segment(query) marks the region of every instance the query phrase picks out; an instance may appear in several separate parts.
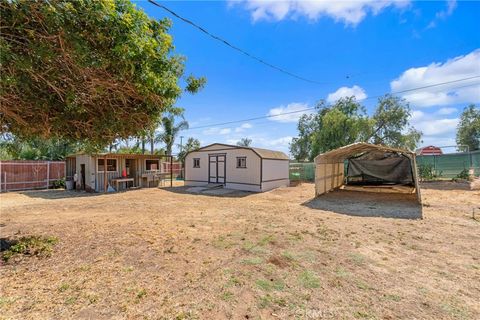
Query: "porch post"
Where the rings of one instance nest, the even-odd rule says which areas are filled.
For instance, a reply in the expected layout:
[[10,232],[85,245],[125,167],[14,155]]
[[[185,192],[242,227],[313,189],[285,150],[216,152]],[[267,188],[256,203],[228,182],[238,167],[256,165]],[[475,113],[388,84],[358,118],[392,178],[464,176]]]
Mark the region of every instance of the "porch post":
[[171,172],[170,181],[170,187],[173,187],[173,157],[174,156],[170,155],[170,172],[171,170],[170,174]]
[[107,187],[108,183],[107,178],[107,157],[105,154],[104,159],[104,193],[108,192],[107,191]]

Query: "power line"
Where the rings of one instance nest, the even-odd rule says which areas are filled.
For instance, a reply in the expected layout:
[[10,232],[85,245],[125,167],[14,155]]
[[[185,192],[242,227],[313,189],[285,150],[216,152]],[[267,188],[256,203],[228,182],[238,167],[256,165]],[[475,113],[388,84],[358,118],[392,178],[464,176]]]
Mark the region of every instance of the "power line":
[[[253,121],[268,118],[273,118],[281,116],[309,111],[315,109],[315,107],[310,107],[304,109],[293,111],[280,113],[273,115],[260,116],[256,117],[248,118],[240,120],[236,120],[202,126],[192,127],[186,130],[191,130],[208,128],[233,124],[244,122]],[[402,90],[400,91],[392,92],[389,94],[395,95],[403,93],[415,91],[430,88],[458,82],[480,78],[480,74],[479,76],[475,76],[466,78],[458,79],[430,85]],[[384,96],[384,94],[380,94],[382,95],[377,95],[368,97],[363,100],[367,100],[379,98]],[[478,84],[479,83],[473,83],[475,84],[470,84],[459,87],[463,87],[470,86]]]
[[236,46],[232,44],[228,41],[222,38],[211,33],[204,28],[195,23],[188,19],[181,16],[170,9],[161,4],[160,4],[153,0],[147,0],[152,4],[168,12],[172,15],[188,24],[196,28],[210,37],[235,50],[247,56],[252,59],[273,69],[297,79],[307,82],[317,84],[325,84],[325,82],[320,82],[313,80],[297,75],[282,68],[274,65]]

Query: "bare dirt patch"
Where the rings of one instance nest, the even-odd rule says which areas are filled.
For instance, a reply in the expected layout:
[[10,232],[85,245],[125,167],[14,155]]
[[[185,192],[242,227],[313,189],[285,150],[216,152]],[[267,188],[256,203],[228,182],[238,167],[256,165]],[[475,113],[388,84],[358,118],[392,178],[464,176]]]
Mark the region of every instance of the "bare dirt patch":
[[[30,257],[2,266],[0,281],[0,318],[13,319],[226,319],[355,318],[402,319],[480,319],[478,299],[480,295],[480,222],[471,218],[472,209],[480,203],[480,191],[453,188],[449,185],[431,185],[423,190],[423,219],[401,219],[379,215],[349,215],[335,207],[334,194],[313,200],[314,188],[310,183],[295,187],[280,189],[261,194],[244,193],[212,196],[186,193],[184,189],[145,189],[113,194],[80,194],[63,190],[0,194],[1,237],[44,236],[59,239],[49,257]],[[369,205],[360,198],[347,197],[351,203],[342,209],[352,213]],[[389,210],[385,203],[377,200],[376,210]]]

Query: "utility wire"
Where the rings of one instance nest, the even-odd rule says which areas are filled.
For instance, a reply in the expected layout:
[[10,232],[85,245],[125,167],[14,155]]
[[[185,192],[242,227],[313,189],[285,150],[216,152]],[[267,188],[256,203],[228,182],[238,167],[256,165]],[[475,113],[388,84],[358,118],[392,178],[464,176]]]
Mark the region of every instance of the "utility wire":
[[[186,130],[191,130],[208,128],[226,125],[257,120],[268,118],[273,118],[281,116],[309,111],[315,109],[315,107],[311,107],[303,109],[294,111],[280,113],[273,115],[260,116],[238,120],[230,121],[202,126],[192,127]],[[430,88],[458,82],[480,78],[480,74],[479,76],[474,76],[440,83],[413,88],[403,90],[389,93],[393,95],[409,92]],[[381,95],[371,96],[364,99],[363,100],[375,99],[384,96],[383,94]],[[463,87],[475,85],[479,83],[474,83],[466,85],[460,87]]]
[[170,9],[161,4],[160,4],[153,0],[147,0],[152,4],[168,12],[172,15],[188,24],[196,28],[210,37],[239,52],[258,62],[267,66],[273,69],[297,79],[307,82],[317,84],[325,84],[325,82],[320,82],[302,77],[286,70],[280,67],[278,67],[238,47],[232,44],[228,41],[222,38],[211,33],[204,28],[195,23],[188,19],[181,16]]

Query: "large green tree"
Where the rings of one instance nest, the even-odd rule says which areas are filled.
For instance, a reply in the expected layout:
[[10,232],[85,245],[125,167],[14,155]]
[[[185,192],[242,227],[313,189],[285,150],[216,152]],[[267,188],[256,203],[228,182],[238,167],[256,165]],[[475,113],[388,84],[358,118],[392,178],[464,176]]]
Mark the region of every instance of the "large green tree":
[[332,105],[327,105],[325,101],[320,101],[316,106],[316,111],[314,114],[304,115],[300,118],[298,123],[299,137],[293,139],[290,145],[290,151],[294,158],[298,160],[311,160],[320,153],[340,147],[357,141],[361,141],[365,139],[371,131],[371,121],[366,115],[365,109],[356,101],[354,97],[340,99]]
[[[94,0],[73,1],[11,0],[0,2],[1,16],[0,25],[0,124],[2,133],[10,133],[23,139],[43,138],[87,142],[101,149],[116,139],[139,136],[139,133],[157,125],[165,112],[169,112],[183,91],[196,92],[205,84],[205,78],[183,77],[185,59],[173,52],[173,39],[168,33],[171,22],[166,19],[157,21],[151,19],[127,0],[98,1]],[[184,83],[183,90],[180,82]]]
[[372,117],[373,123],[373,132],[368,140],[370,142],[399,148],[403,148],[411,150],[415,149],[421,137],[422,133],[409,125],[409,120],[411,117],[411,110],[409,105],[405,100],[395,96],[387,95],[378,100],[378,103],[375,112]]
[[463,146],[468,146],[470,150],[480,150],[480,109],[475,104],[471,104],[464,109],[461,115],[459,123],[457,127],[456,141],[458,145]]
[[301,116],[298,125],[299,137],[292,139],[290,146],[290,152],[296,160],[312,160],[318,154],[356,142],[368,142],[409,149],[413,150],[421,137],[421,133],[409,126],[410,108],[407,102],[397,97],[387,95],[379,99],[375,112],[372,116],[368,116],[364,107],[353,97],[339,99],[333,105],[328,105],[323,101],[317,104],[315,113]]

